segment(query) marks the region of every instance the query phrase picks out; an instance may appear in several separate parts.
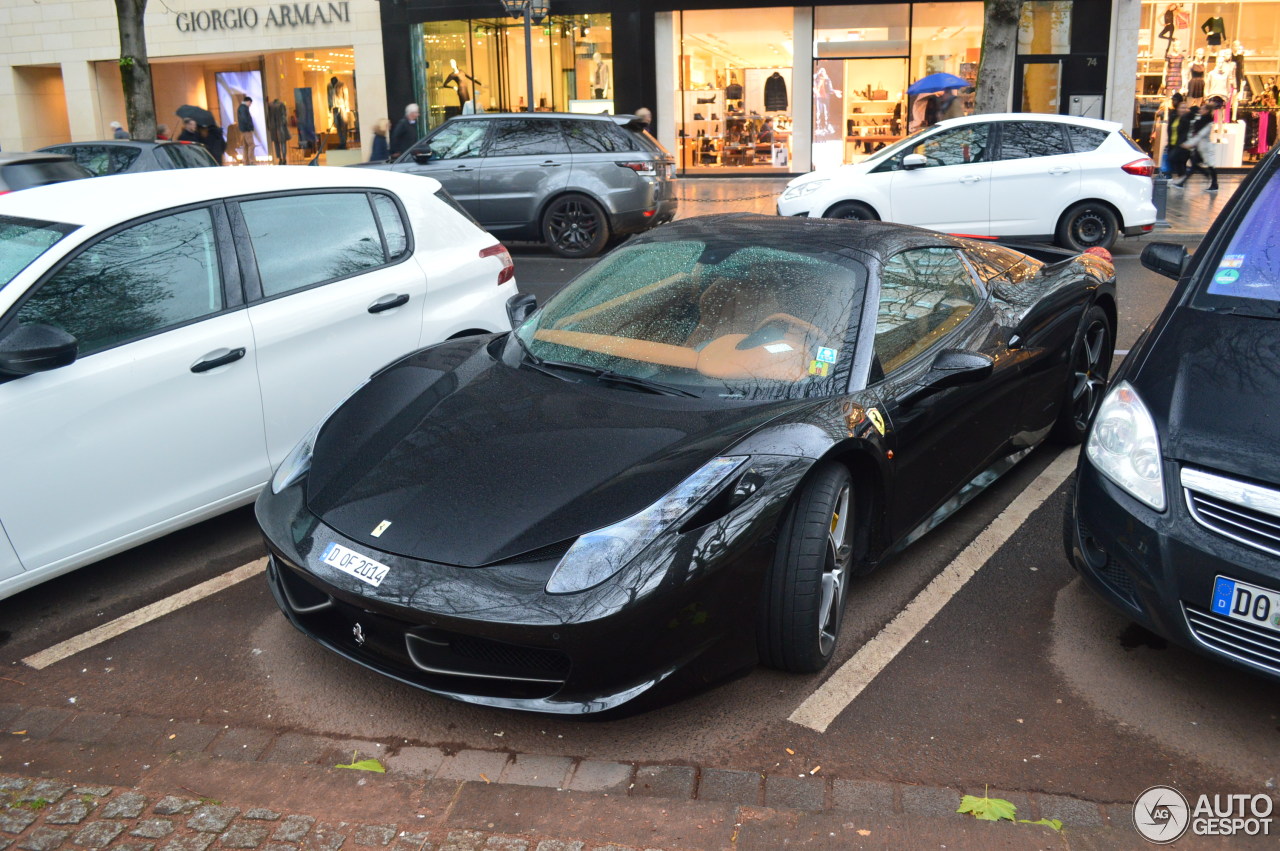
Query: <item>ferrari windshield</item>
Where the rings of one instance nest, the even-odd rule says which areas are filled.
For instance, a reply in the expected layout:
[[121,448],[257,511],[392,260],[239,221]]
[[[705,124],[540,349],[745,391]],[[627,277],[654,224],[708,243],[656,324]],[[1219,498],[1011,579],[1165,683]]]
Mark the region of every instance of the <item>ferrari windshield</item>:
[[652,241],[620,248],[571,283],[517,331],[534,357],[606,370],[630,377],[663,382],[699,393],[734,398],[784,398],[827,394],[842,375],[846,382],[856,331],[850,320],[860,313],[867,271],[856,261],[806,245],[783,248],[707,238],[703,240]]

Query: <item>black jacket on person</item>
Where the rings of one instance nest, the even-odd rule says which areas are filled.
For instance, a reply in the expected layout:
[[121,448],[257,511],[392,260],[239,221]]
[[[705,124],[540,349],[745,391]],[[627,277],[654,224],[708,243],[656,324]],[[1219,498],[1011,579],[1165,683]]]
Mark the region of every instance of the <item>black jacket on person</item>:
[[391,158],[396,158],[410,149],[418,140],[418,134],[416,122],[411,122],[406,118],[401,118],[395,125],[391,132],[388,145]]
[[203,144],[219,165],[223,165],[223,160],[226,148],[226,141],[224,136],[220,127],[216,126],[210,126],[206,128],[201,128],[202,131],[207,131],[207,135],[200,136],[199,142]]
[[242,132],[252,132],[255,128],[254,123],[248,103],[242,101],[237,110],[237,123],[238,129]]

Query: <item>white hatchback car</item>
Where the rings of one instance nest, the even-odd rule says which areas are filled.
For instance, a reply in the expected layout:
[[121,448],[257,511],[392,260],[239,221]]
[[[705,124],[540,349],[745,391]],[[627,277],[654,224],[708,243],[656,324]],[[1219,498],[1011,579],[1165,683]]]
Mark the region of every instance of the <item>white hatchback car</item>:
[[950,232],[1049,240],[1079,252],[1096,245],[1110,249],[1119,235],[1134,235],[1152,230],[1157,215],[1151,197],[1154,162],[1123,133],[1119,123],[1069,116],[1006,112],[946,120],[884,148],[862,162],[806,174],[791,181],[778,199],[779,215],[884,220]]
[[251,501],[302,435],[381,365],[423,346],[460,335],[510,330],[504,303],[515,293],[514,268],[506,249],[459,210],[433,179],[365,169],[263,167],[195,169],[106,177],[33,189],[0,197],[0,597]]

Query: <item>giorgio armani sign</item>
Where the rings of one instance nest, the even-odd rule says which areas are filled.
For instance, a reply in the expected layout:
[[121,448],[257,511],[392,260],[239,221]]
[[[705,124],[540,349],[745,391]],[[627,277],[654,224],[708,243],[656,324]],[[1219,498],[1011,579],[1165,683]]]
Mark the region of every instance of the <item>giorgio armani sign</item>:
[[226,7],[215,9],[176,13],[176,25],[178,30],[184,32],[200,32],[278,28],[294,28],[310,25],[326,25],[350,22],[349,0],[337,2],[320,3],[316,2],[280,4],[260,8],[252,7]]

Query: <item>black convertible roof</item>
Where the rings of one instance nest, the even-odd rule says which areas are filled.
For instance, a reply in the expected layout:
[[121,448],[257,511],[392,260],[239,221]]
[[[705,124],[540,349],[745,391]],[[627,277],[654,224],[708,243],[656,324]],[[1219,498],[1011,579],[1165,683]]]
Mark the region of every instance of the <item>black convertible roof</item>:
[[633,239],[630,244],[652,243],[713,238],[719,241],[739,241],[744,245],[756,245],[782,249],[802,250],[805,245],[828,250],[851,249],[884,258],[907,247],[972,247],[966,240],[917,227],[886,222],[788,217],[750,213],[724,213],[682,219],[659,227]]

